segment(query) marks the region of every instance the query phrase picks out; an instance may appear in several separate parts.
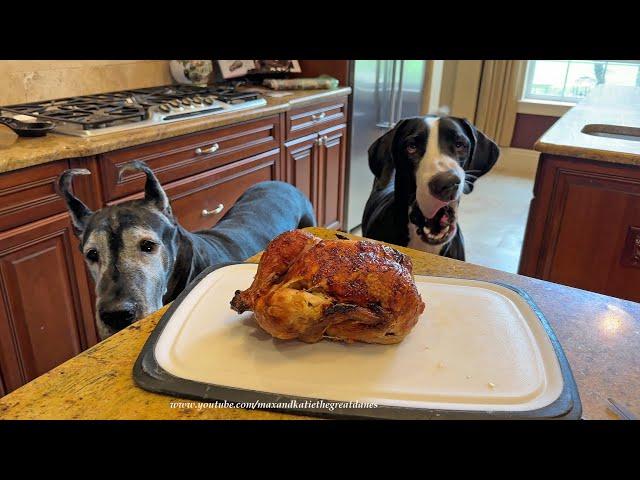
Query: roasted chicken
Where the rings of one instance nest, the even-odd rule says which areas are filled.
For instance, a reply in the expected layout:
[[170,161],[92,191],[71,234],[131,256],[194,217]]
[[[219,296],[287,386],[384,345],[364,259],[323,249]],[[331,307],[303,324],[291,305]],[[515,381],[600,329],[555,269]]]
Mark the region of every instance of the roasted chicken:
[[253,311],[258,324],[267,332],[278,339],[299,339],[313,344],[325,337],[336,340],[386,344],[398,343],[411,331],[425,307],[414,283],[410,258],[394,249],[378,243],[345,239],[323,240],[305,231],[295,230],[280,235],[269,244],[262,257],[252,284],[246,291],[236,291],[230,305],[237,312]]

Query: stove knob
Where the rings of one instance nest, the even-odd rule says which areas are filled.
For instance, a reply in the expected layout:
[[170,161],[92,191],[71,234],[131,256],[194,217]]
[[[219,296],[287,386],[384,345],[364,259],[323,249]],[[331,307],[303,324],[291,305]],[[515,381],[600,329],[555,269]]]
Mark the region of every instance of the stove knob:
[[172,100],[168,103],[173,107],[178,108],[180,105],[179,101],[174,99],[175,100]]
[[165,104],[161,104],[159,107],[161,111],[167,113],[171,111],[171,107],[169,105]]
[[214,99],[210,96],[209,96],[205,98],[204,101],[207,105],[212,105],[214,101]]
[[186,106],[190,106],[192,103],[190,99],[189,98],[186,98],[182,99],[182,104]]
[[192,102],[199,105],[200,104],[202,103],[202,98],[199,96],[197,95],[192,98]]

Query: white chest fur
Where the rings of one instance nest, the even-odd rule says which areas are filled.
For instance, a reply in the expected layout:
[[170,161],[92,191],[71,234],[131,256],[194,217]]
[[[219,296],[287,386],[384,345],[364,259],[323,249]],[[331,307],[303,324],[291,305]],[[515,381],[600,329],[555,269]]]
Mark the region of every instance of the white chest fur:
[[428,253],[436,254],[436,256],[440,252],[444,245],[432,245],[426,242],[417,234],[416,229],[417,228],[414,224],[410,223],[408,224],[409,234],[409,242],[407,247]]

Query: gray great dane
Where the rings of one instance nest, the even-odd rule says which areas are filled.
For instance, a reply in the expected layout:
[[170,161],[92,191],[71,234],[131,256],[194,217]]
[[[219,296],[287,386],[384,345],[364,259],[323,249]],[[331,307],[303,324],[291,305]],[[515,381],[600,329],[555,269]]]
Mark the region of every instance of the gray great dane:
[[316,225],[312,205],[302,192],[287,183],[276,181],[265,181],[250,187],[213,229],[191,233],[181,226],[173,215],[168,197],[150,168],[142,162],[134,161],[120,168],[120,176],[127,170],[139,170],[146,174],[145,199],[128,201],[93,212],[71,192],[72,176],[91,174],[87,169],[72,169],[61,173],[58,183],[59,191],[67,203],[75,233],[80,241],[80,248],[95,283],[97,328],[100,338],[104,339],[173,300],[198,274],[211,265],[229,261],[241,261],[264,249],[271,240],[284,231]]

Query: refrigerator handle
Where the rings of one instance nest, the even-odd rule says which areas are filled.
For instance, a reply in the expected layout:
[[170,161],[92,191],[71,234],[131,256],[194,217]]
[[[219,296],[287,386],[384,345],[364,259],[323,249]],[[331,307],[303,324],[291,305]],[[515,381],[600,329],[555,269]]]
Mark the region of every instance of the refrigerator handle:
[[[394,116],[396,92],[396,74],[397,66],[395,60],[391,60],[391,65],[390,86],[387,82],[388,64],[384,64],[385,78],[383,88],[385,88],[385,93],[388,92],[389,96],[388,97],[386,106],[388,111],[386,120],[382,118],[383,114],[381,104],[378,87],[379,87],[379,82],[378,78],[379,74],[379,69],[376,70],[377,77],[376,80],[376,95],[378,99],[376,102],[377,108],[377,121],[376,126],[383,129],[387,130],[394,127],[393,120]],[[382,61],[378,61],[378,64],[389,61],[384,60]],[[388,86],[388,91],[386,88]]]
[[397,92],[397,108],[394,109],[394,116],[390,119],[393,126],[402,118],[402,102],[403,90],[404,68],[405,60],[399,60],[400,64],[399,73],[399,78]]
[[380,79],[381,61],[376,59],[375,87],[374,85],[374,99],[376,107],[376,125],[382,124],[381,114],[382,114],[381,110],[380,93]]
[[392,69],[392,77],[391,92],[389,102],[389,117],[388,122],[389,128],[393,128],[395,125],[396,103],[397,92],[396,87],[397,60],[393,60]]

